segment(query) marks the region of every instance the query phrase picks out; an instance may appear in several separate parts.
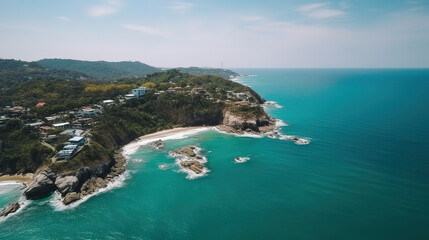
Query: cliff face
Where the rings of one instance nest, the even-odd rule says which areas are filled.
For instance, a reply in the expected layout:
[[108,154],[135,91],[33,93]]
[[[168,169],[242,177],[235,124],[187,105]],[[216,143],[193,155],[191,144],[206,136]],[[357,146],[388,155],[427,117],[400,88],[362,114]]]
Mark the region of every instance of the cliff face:
[[268,132],[273,130],[275,126],[275,120],[270,117],[264,112],[260,114],[252,115],[246,115],[231,111],[227,110],[224,114],[223,118],[222,125],[218,126],[219,129],[223,131],[240,134],[246,132],[263,133]]
[[125,158],[117,156],[116,161],[113,160],[101,163],[97,166],[89,167],[83,167],[81,168],[73,174],[69,175],[57,175],[49,169],[41,172],[30,182],[24,192],[27,199],[38,199],[46,197],[53,193],[54,191],[58,190],[64,198],[64,204],[69,204],[77,200],[86,195],[91,194],[100,188],[106,187],[109,182],[113,180],[112,179],[125,171]]

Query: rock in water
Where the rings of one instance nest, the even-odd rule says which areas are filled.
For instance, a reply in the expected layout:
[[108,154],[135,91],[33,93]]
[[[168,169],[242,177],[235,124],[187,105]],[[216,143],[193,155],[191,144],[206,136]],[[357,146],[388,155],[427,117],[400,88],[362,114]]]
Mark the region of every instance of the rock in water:
[[54,173],[50,170],[44,170],[36,176],[35,177],[28,185],[24,193],[27,199],[40,199],[48,196],[53,192],[55,191],[56,187],[55,183],[56,174]]
[[164,149],[164,145],[162,140],[160,138],[159,140],[152,142],[151,145],[152,145],[158,149]]
[[20,205],[17,201],[16,203],[14,203],[7,205],[2,211],[1,210],[0,217],[5,216],[5,217],[12,213],[16,212],[20,207]]
[[81,195],[79,193],[75,192],[71,192],[67,194],[64,199],[63,202],[64,205],[68,205],[80,199],[81,199]]
[[79,181],[77,177],[75,176],[61,176],[63,177],[59,177],[55,180],[55,184],[58,190],[64,198],[64,196],[68,194],[67,193],[71,192],[75,192],[79,186]]
[[193,146],[188,146],[175,150],[175,151],[177,154],[184,155],[188,157],[192,157],[190,158],[196,157],[196,153],[194,151],[195,147]]
[[191,170],[197,174],[201,174],[204,167],[205,166],[201,163],[195,160],[190,160],[192,161],[183,161],[180,163],[182,167],[187,168]]

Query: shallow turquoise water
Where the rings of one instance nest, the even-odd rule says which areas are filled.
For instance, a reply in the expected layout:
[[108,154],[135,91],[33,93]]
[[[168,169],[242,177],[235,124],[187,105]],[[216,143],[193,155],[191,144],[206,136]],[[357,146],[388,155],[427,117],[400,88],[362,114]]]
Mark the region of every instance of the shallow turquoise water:
[[[429,144],[427,138],[429,131],[429,70],[329,70],[237,69],[238,72],[251,75],[240,80],[252,87],[266,99],[278,102],[284,108],[269,108],[270,115],[289,123],[281,131],[287,134],[311,138],[310,145],[299,146],[292,142],[266,138],[242,138],[210,131],[198,134],[186,139],[166,141],[166,151],[155,151],[149,147],[143,147],[132,156],[128,168],[130,175],[123,186],[92,198],[71,210],[55,211],[48,199],[33,202],[21,212],[0,224],[0,239],[54,239],[58,238],[81,239],[429,239]],[[174,159],[168,157],[168,150],[195,143],[206,150],[210,173],[202,178],[190,180],[173,165]],[[0,194],[0,205],[18,198],[17,189],[8,194]],[[235,164],[233,158],[246,155],[251,158],[247,163]],[[158,164],[172,164],[172,168],[160,171]]]

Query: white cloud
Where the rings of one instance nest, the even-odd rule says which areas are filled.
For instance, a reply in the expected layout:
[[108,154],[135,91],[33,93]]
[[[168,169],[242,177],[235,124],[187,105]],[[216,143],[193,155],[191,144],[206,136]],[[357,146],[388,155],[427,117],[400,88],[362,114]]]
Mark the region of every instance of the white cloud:
[[63,16],[59,16],[56,18],[62,21],[70,21],[71,19],[69,17]]
[[113,14],[117,12],[122,5],[122,2],[119,0],[106,0],[105,3],[106,4],[93,6],[88,9],[88,15],[92,17],[101,17]]
[[127,24],[122,26],[124,27],[122,28],[129,30],[135,31],[143,33],[150,35],[157,36],[161,36],[165,35],[165,33],[154,28],[150,26],[143,25]]
[[256,22],[261,21],[265,19],[266,18],[262,16],[252,15],[246,15],[248,16],[243,16],[240,18],[242,21],[249,22]]
[[315,3],[311,4],[303,5],[297,8],[297,10],[307,17],[314,19],[319,19],[317,20],[332,18],[338,17],[346,15],[345,11],[338,10],[330,7],[330,3]]
[[185,11],[194,7],[195,5],[195,4],[187,2],[175,2],[168,6],[168,8],[173,10],[180,11]]
[[330,4],[326,3],[314,3],[312,4],[303,5],[299,7],[298,6],[298,11],[303,12],[308,12],[316,10],[326,6]]

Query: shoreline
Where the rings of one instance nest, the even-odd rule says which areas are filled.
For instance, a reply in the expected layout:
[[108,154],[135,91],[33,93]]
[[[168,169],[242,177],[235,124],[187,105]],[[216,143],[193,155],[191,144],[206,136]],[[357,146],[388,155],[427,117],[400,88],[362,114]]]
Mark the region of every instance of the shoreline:
[[210,130],[215,128],[211,126],[195,126],[191,127],[179,127],[160,131],[148,134],[141,136],[127,144],[118,149],[126,159],[132,154],[136,152],[140,146],[146,145],[154,141],[159,140],[166,141],[164,140],[178,139],[182,139],[201,132]]
[[28,173],[26,174],[20,174],[8,175],[4,175],[0,176],[0,183],[3,182],[12,182],[14,181],[18,183],[28,183],[32,181],[34,176],[34,174],[32,173]]

